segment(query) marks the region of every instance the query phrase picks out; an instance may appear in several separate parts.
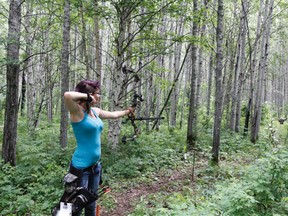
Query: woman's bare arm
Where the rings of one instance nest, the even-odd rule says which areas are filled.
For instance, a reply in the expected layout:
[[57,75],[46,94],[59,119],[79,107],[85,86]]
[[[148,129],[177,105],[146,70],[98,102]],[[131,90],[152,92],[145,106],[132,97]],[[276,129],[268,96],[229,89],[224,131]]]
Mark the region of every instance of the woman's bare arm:
[[65,105],[69,111],[70,113],[70,115],[71,121],[76,122],[82,120],[84,116],[84,114],[81,107],[77,102],[78,100],[83,99],[87,99],[87,94],[78,92],[70,91],[64,93],[64,101]]
[[100,118],[105,119],[116,119],[124,116],[129,114],[132,111],[128,109],[127,110],[115,111],[110,112],[110,111],[101,110],[100,108],[93,108],[97,113]]

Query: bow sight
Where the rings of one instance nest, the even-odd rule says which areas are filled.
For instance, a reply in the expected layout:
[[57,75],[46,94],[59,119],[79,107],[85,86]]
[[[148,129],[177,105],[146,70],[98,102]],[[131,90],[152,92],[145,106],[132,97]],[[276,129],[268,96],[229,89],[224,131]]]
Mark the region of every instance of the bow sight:
[[131,107],[136,108],[139,103],[140,106],[140,103],[144,101],[144,100],[141,94],[134,93],[136,94],[133,95],[133,99],[132,102]]
[[[164,117],[135,117],[135,113],[129,113],[128,118],[128,120],[130,120],[132,125],[134,129],[134,134],[133,134],[129,137],[123,136],[122,141],[124,144],[128,141],[134,140],[140,133],[140,128],[138,128],[135,122],[136,121],[150,121],[164,119]],[[135,93],[133,96],[133,98],[132,102],[131,107],[135,108],[143,102],[145,100],[141,97],[143,96],[140,94]]]

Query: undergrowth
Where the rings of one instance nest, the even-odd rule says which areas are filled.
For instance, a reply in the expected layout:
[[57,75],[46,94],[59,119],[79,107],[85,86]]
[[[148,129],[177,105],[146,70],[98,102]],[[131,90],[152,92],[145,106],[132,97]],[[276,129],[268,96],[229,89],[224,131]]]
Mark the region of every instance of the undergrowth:
[[[278,142],[272,142],[273,137],[269,136],[269,127],[262,132],[264,139],[252,146],[247,137],[228,132],[222,132],[221,155],[220,167],[212,167],[208,165],[211,149],[212,132],[204,128],[197,134],[201,138],[197,144],[196,165],[200,163],[205,164],[202,168],[195,170],[195,180],[192,184],[180,182],[178,192],[168,192],[163,191],[144,198],[135,206],[135,211],[130,215],[288,215],[287,195],[288,181],[287,171],[288,167],[288,153],[280,141],[284,136],[280,130]],[[69,144],[65,150],[60,148],[59,139],[59,123],[50,124],[44,123],[37,129],[33,137],[29,137],[25,121],[20,119],[18,129],[17,156],[17,164],[16,168],[0,161],[0,215],[10,216],[17,215],[50,215],[51,208],[57,203],[63,192],[62,180],[67,171],[70,160],[75,147],[75,140],[69,127]],[[138,184],[155,181],[160,172],[169,174],[171,170],[193,163],[192,154],[186,158],[185,146],[186,128],[182,130],[176,129],[171,130],[162,126],[159,132],[142,133],[138,138],[125,144],[121,143],[116,151],[112,151],[107,144],[104,130],[103,141],[102,161],[104,169],[104,181],[109,182],[113,189],[121,191]],[[113,199],[104,198],[100,203],[107,208],[114,208]],[[126,127],[122,129],[122,134],[127,134],[132,128]],[[172,184],[177,185],[176,181]]]

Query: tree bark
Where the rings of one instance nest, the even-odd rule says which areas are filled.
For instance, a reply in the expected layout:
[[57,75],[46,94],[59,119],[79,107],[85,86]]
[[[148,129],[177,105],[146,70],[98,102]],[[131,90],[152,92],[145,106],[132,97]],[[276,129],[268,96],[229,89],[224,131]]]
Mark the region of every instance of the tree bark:
[[90,71],[89,60],[87,49],[86,36],[86,23],[84,18],[83,3],[84,2],[80,1],[80,12],[82,28],[82,46],[83,50],[84,60],[86,71],[86,79],[91,79]]
[[70,31],[70,0],[65,0],[64,11],[64,19],[62,31],[63,31],[62,45],[61,60],[62,58],[61,69],[61,115],[60,136],[60,144],[63,149],[67,146],[67,139],[68,117],[68,113],[64,103],[63,96],[65,92],[69,90],[69,53]]
[[[196,145],[197,135],[197,129],[196,131],[197,125],[197,109],[196,98],[197,88],[196,90],[197,84],[197,70],[196,66],[197,56],[197,46],[194,41],[191,46],[191,57],[192,65],[191,69],[192,73],[191,73],[190,94],[189,112],[188,119],[187,142],[187,146],[188,150],[190,150],[194,149]],[[192,35],[195,39],[197,37],[198,29],[198,24],[196,18],[193,23],[192,31]],[[193,13],[196,14],[198,9],[198,5],[197,1],[199,0],[194,0],[193,3]]]
[[241,33],[243,25],[243,20],[241,20],[239,30],[238,37],[237,52],[235,65],[234,72],[233,89],[232,93],[231,110],[230,125],[230,129],[231,131],[235,131],[236,112],[237,102],[237,96],[239,85],[239,72],[240,74],[239,67],[240,58],[241,48]]
[[[256,39],[252,48],[250,44],[249,43],[250,55],[250,85],[248,102],[246,108],[245,120],[244,131],[244,135],[247,135],[248,131],[251,113],[252,111],[252,107],[254,106],[254,102],[255,76],[256,67],[258,50],[259,46],[260,29],[261,25],[262,14],[263,6],[263,0],[260,0],[260,8],[258,14],[257,24],[256,31]],[[249,30],[248,32],[248,38],[249,36]],[[252,54],[253,51],[253,56]]]
[[224,13],[223,0],[218,0],[218,7],[217,12],[218,14],[217,19],[216,40],[217,47],[216,54],[216,62],[215,77],[216,81],[215,98],[215,107],[214,118],[213,137],[212,158],[212,163],[218,165],[219,161],[219,154],[220,140],[221,132],[222,110],[222,101],[223,97],[222,86],[222,76],[223,62],[222,64],[223,58],[223,25]]
[[[178,82],[177,85],[175,87],[171,97],[170,114],[170,125],[171,127],[175,127],[176,126],[177,112],[177,107],[179,96],[179,87]],[[181,53],[182,49],[182,44],[183,43],[179,42],[175,44],[174,63],[173,67],[174,75],[174,80],[176,76],[180,66]],[[179,23],[177,23],[176,30],[175,30],[177,35],[180,36],[183,34],[183,29],[184,22],[183,24],[183,19],[180,19]]]
[[[118,35],[116,39],[116,47],[117,51],[115,63],[115,67],[113,71],[112,80],[112,87],[113,91],[110,91],[111,104],[110,105],[111,109],[118,110],[122,109],[124,96],[126,88],[123,82],[122,69],[124,61],[125,50],[124,45],[125,38],[127,27],[127,18],[131,11],[125,6],[121,7],[123,8],[118,8],[118,14],[119,24]],[[121,125],[121,119],[116,119],[114,120],[109,120],[108,138],[108,142],[114,151],[117,149],[119,142],[119,137]]]
[[[269,44],[270,30],[273,8],[274,0],[268,1],[270,0],[266,0],[265,6],[264,19],[265,20],[266,20],[263,24],[263,35],[260,48],[261,49],[260,54],[261,54],[261,58],[259,64],[258,73],[257,88],[255,100],[255,106],[252,120],[251,135],[251,140],[254,144],[258,140],[258,136],[260,128],[260,124],[262,113],[262,108],[264,93],[264,87],[265,73],[267,60]],[[269,6],[270,10],[268,11]]]
[[11,0],[9,7],[8,32],[7,57],[7,66],[6,79],[7,83],[5,111],[4,128],[3,136],[2,155],[5,163],[9,163],[13,166],[17,165],[16,164],[16,153],[17,131],[17,127],[18,101],[19,79],[19,66],[20,68],[19,59],[20,38],[21,24],[21,0]]
[[101,83],[102,77],[101,78],[102,73],[102,57],[101,46],[100,35],[99,22],[98,13],[95,12],[99,11],[98,6],[99,8],[99,3],[98,5],[99,0],[94,0],[94,13],[95,11],[94,20],[94,30],[95,46],[95,50],[96,68],[96,79],[100,81]]
[[240,131],[240,120],[241,116],[242,100],[242,90],[245,79],[245,70],[244,66],[246,62],[246,44],[247,28],[246,21],[247,11],[248,5],[247,0],[242,0],[242,7],[241,26],[241,35],[240,39],[241,43],[240,47],[240,54],[239,71],[239,75],[238,82],[239,80],[238,87],[237,98],[235,118],[235,131],[238,132]]

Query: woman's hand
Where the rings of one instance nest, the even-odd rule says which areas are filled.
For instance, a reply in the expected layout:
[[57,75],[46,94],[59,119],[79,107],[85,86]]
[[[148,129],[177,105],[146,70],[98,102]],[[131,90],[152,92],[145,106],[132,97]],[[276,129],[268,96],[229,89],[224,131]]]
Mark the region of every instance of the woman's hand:
[[128,107],[127,111],[128,109],[129,111],[128,115],[134,115],[135,111],[135,107]]

